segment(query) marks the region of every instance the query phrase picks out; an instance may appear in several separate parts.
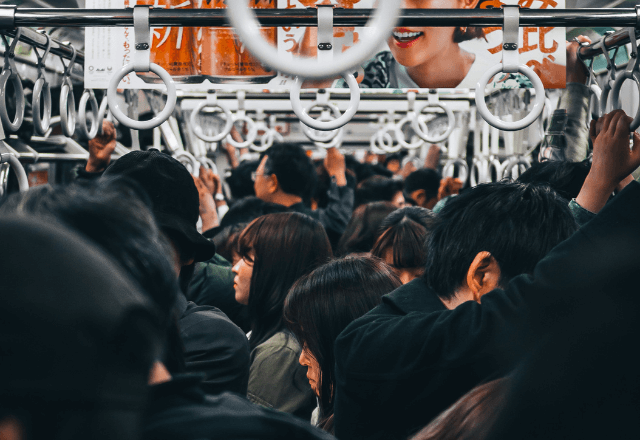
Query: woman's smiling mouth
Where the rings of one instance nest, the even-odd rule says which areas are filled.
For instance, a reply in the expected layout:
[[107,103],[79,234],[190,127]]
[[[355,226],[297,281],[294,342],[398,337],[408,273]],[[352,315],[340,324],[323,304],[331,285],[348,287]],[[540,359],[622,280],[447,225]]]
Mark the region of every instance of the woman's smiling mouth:
[[401,48],[408,48],[414,45],[420,37],[425,34],[422,32],[414,32],[408,29],[404,28],[398,28],[392,33],[396,45]]

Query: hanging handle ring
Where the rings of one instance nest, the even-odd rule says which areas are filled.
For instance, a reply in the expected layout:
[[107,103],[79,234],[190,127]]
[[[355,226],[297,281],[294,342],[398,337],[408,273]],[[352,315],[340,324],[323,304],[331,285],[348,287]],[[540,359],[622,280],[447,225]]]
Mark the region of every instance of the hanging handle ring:
[[247,136],[244,142],[236,142],[230,134],[226,136],[226,142],[238,149],[243,148],[247,148],[251,146],[257,137],[258,133],[258,128],[254,120],[246,116],[245,106],[244,104],[246,93],[242,90],[237,92],[238,109],[235,115],[233,115],[233,125],[237,122],[241,121],[247,124]]
[[409,123],[413,126],[414,123],[417,123],[422,131],[427,132],[427,127],[424,121],[416,121],[417,117],[417,113],[415,111],[415,107],[416,91],[408,91],[407,96],[408,110],[406,116],[399,121],[396,125],[396,139],[401,146],[409,150],[420,148],[424,144],[424,140],[418,139],[413,142],[407,142],[403,131],[402,130],[405,125]]
[[[15,36],[11,44],[9,44],[5,34],[1,34],[6,48],[4,59],[4,66],[0,78],[0,118],[5,128],[11,132],[17,132],[21,126],[24,118],[25,106],[25,99],[24,92],[21,81],[15,62],[15,49],[22,34],[21,28],[17,28]],[[14,89],[16,112],[13,120],[10,119],[7,108],[7,85],[10,80]]]
[[[200,139],[206,142],[212,143],[221,141],[223,139],[229,134],[233,126],[233,116],[229,109],[221,105],[217,101],[217,95],[214,93],[209,93],[206,100],[201,102],[192,112],[190,118],[190,122],[195,135]],[[225,117],[225,125],[221,132],[216,135],[210,136],[206,135],[201,125],[197,119],[197,115],[206,108],[216,111],[221,111]]]
[[[627,67],[615,80],[612,90],[612,99],[613,109],[617,109],[621,108],[619,98],[621,87],[625,80],[629,79],[633,79],[638,89],[640,96],[640,72],[638,69],[638,51],[635,32],[635,28],[629,28],[628,31],[632,49]],[[640,102],[639,104],[634,119],[630,125],[630,131],[633,132],[640,126]]]
[[[19,192],[27,192],[29,188],[28,178],[24,168],[17,157],[13,153],[5,152],[7,150],[6,145],[2,144],[0,147],[0,164],[6,163],[10,165],[18,179]],[[1,173],[3,177],[8,177],[8,171],[5,173]],[[3,187],[6,183],[6,179],[3,183]]]
[[[412,126],[417,135],[423,140],[430,143],[437,143],[445,141],[452,133],[456,125],[455,115],[451,109],[443,103],[439,101],[437,91],[432,91],[436,93],[429,93],[429,102],[426,106],[422,108],[417,117],[413,122]],[[421,115],[427,108],[433,108],[435,107],[443,109],[447,116],[447,129],[440,135],[430,136],[422,118]]]
[[607,64],[608,73],[605,81],[600,100],[600,115],[603,115],[607,113],[607,107],[609,95],[617,78],[616,72],[617,73],[615,62],[619,47],[614,48],[613,57],[610,56],[606,44],[606,37],[610,34],[605,34],[603,37],[594,47],[601,50],[605,57]]
[[[76,121],[76,113],[75,98],[73,90],[73,85],[70,77],[75,61],[76,55],[76,51],[75,47],[71,46],[72,54],[70,62],[66,65],[62,80],[62,84],[59,107],[62,131],[65,136],[70,137],[74,136]],[[64,66],[63,57],[60,58]]]
[[[324,102],[314,101],[306,110],[306,114],[310,113],[313,109],[318,108],[322,109],[322,115],[315,121],[330,121],[340,117],[340,110],[336,105],[329,102]],[[329,142],[338,136],[342,130],[341,128],[329,131],[319,131],[309,126],[301,121],[300,124],[303,131],[308,138],[316,142]]]
[[[519,64],[518,49],[519,21],[519,6],[506,5],[502,8],[504,12],[503,41],[503,57],[502,62],[489,68],[477,82],[475,90],[475,99],[477,110],[489,124],[499,129],[507,131],[514,131],[522,129],[532,124],[542,113],[545,103],[545,95],[544,86],[538,75],[530,68],[524,64]],[[493,76],[500,72],[511,73],[520,73],[526,76],[533,83],[536,94],[534,106],[529,114],[519,121],[508,122],[500,119],[490,113],[485,101],[485,88]]]
[[[80,133],[82,137],[88,140],[95,138],[99,132],[102,125],[102,121],[104,117],[104,114],[101,110],[101,106],[98,104],[97,99],[93,91],[89,89],[85,89],[80,99],[78,113]],[[93,116],[90,130],[88,127],[87,108],[88,103],[91,107],[91,111]]]
[[51,45],[51,39],[48,34],[43,33],[47,40],[46,47],[42,56],[34,45],[33,49],[36,55],[37,61],[38,76],[34,85],[32,97],[32,113],[35,133],[41,136],[45,136],[50,127],[52,107],[52,98],[50,86],[45,77],[45,63],[50,51]]
[[273,69],[294,77],[298,76],[308,79],[320,79],[331,78],[346,72],[352,72],[359,66],[370,58],[386,40],[397,22],[401,5],[401,0],[385,0],[378,2],[374,15],[365,28],[359,42],[347,51],[339,54],[330,62],[321,62],[307,57],[290,59],[281,56],[275,48],[264,40],[255,13],[248,7],[248,3],[243,1],[231,1],[227,2],[226,14],[236,33],[248,51],[262,63]]
[[349,105],[345,113],[333,120],[329,121],[320,121],[309,116],[308,112],[303,109],[300,98],[300,91],[303,79],[297,76],[290,92],[290,97],[293,110],[301,122],[314,129],[326,131],[333,130],[340,128],[347,124],[357,112],[360,101],[360,88],[353,74],[347,73],[341,74],[349,86],[350,94],[350,100]]
[[[134,9],[134,21],[135,43],[134,61],[122,67],[111,79],[107,92],[109,107],[112,114],[121,124],[131,129],[140,130],[152,129],[161,125],[173,114],[177,101],[177,95],[175,83],[169,73],[159,65],[150,62],[151,36],[150,36],[149,13],[150,7],[137,5]],[[137,121],[128,117],[121,108],[121,103],[118,99],[117,89],[120,82],[123,78],[134,71],[138,73],[152,72],[158,75],[167,88],[167,101],[164,108],[149,121]]]
[[467,163],[463,159],[459,158],[455,158],[447,161],[443,168],[442,174],[446,177],[454,177],[456,167],[459,167],[459,173],[458,177],[462,182],[466,182],[469,175],[469,169]]

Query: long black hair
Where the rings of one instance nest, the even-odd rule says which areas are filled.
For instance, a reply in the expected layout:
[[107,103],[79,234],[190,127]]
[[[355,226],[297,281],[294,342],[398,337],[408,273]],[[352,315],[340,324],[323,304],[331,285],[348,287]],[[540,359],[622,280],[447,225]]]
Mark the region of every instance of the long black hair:
[[333,348],[335,340],[349,323],[368,312],[381,302],[381,297],[401,286],[401,282],[390,267],[378,258],[363,254],[359,254],[334,260],[316,269],[296,282],[291,289],[285,303],[284,315],[287,325],[303,347],[313,356],[320,366],[321,374],[319,388],[319,398],[321,414],[320,427],[329,432],[333,432],[333,392],[335,384],[335,358]]
[[296,280],[330,259],[332,255],[331,246],[324,228],[317,220],[300,213],[277,213],[263,216],[253,221],[242,233],[238,242],[238,255],[254,264],[250,287],[248,305],[251,328],[250,348],[252,349],[285,328],[282,315],[283,306],[287,293]]

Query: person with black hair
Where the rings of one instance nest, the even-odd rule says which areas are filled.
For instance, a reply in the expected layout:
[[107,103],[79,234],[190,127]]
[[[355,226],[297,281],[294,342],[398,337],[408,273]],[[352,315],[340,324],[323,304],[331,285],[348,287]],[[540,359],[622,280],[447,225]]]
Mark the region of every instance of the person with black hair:
[[283,314],[284,301],[290,288],[296,280],[330,259],[331,249],[325,230],[318,221],[300,213],[267,214],[255,220],[242,232],[238,242],[239,261],[232,269],[236,276],[234,280],[237,301],[248,306],[251,329],[250,337],[251,361],[248,394],[249,399],[258,404],[290,413],[309,420],[315,405],[315,400],[305,376],[305,371],[297,362],[302,348],[286,329]]
[[5,211],[0,217],[2,284],[0,299],[0,345],[2,349],[0,392],[0,438],[11,440],[113,440],[138,440],[146,396],[146,386],[149,370],[161,351],[161,340],[164,324],[157,307],[120,265],[87,239],[63,226],[60,222],[47,221],[30,214],[14,215]]
[[326,169],[332,180],[329,191],[327,207],[312,211],[309,206],[315,188],[317,177],[313,163],[302,148],[296,145],[276,144],[265,152],[256,171],[253,175],[255,193],[257,197],[267,202],[275,203],[288,207],[290,211],[300,212],[319,220],[329,235],[337,238],[343,234],[353,209],[353,189],[347,180],[345,160],[343,155],[335,148],[328,149],[324,164]]
[[378,238],[381,232],[380,226],[387,216],[398,208],[390,202],[372,202],[358,207],[354,212],[350,220],[344,233],[337,244],[336,255],[343,256],[353,253],[361,253],[370,252],[375,242]]
[[249,351],[243,331],[229,320],[224,313],[214,307],[195,304],[187,300],[183,292],[187,291],[194,269],[194,263],[211,259],[215,253],[215,244],[199,233],[196,227],[200,211],[199,194],[192,176],[182,164],[170,156],[153,149],[146,151],[134,151],[120,158],[105,171],[102,178],[121,176],[131,179],[139,185],[150,197],[155,218],[163,233],[167,236],[174,250],[174,272],[179,275],[181,290],[178,294],[176,306],[180,309],[179,321],[180,333],[184,346],[187,372],[205,373],[204,387],[207,392],[214,394],[224,391],[246,392],[249,370]]
[[265,202],[255,197],[245,197],[233,205],[222,219],[219,227],[204,234],[211,236],[216,246],[216,255],[208,261],[196,263],[194,273],[186,295],[189,300],[199,305],[205,305],[217,307],[221,310],[237,325],[245,332],[251,331],[247,307],[235,301],[235,291],[233,285],[234,275],[231,271],[232,266],[236,264],[239,258],[237,254],[237,245],[240,234],[249,223],[262,215],[279,212],[284,212],[288,209],[281,205]]
[[402,283],[406,284],[424,273],[427,255],[424,244],[435,221],[434,216],[428,209],[419,207],[406,207],[397,210],[388,215],[379,227],[382,232],[373,246],[371,254],[383,260],[396,272]]
[[326,263],[299,279],[289,291],[284,308],[284,317],[288,327],[303,347],[299,360],[300,364],[307,367],[307,377],[311,386],[319,401],[319,419],[318,426],[327,431],[333,433],[333,397],[335,386],[335,360],[333,346],[336,338],[347,325],[379,304],[382,297],[402,284],[390,268],[377,258],[366,255],[352,255]]
[[428,168],[423,168],[409,174],[404,181],[404,198],[408,202],[421,207],[426,208],[431,210],[439,200],[439,192],[441,180],[441,176],[436,170]]
[[362,205],[367,203],[385,201],[390,202],[398,208],[404,207],[405,203],[403,192],[403,181],[376,175],[364,180],[357,185],[355,192],[355,200],[354,207],[357,208]]
[[255,172],[259,165],[259,160],[244,160],[236,168],[232,169],[226,178],[226,182],[230,191],[232,200],[234,203],[246,197],[255,196],[254,184],[252,178],[252,173]]
[[[438,215],[427,245],[429,256],[424,276],[395,291],[395,308],[382,305],[350,324],[336,341],[336,393],[335,410],[336,436],[345,440],[359,438],[403,438],[426,424],[466,392],[489,377],[506,373],[527,353],[528,343],[544,339],[547,320],[556,319],[588,297],[595,301],[612,285],[629,287],[635,284],[639,257],[635,251],[640,241],[635,220],[640,213],[640,185],[632,182],[602,211],[613,189],[640,164],[640,136],[634,133],[634,148],[629,150],[629,118],[619,109],[605,116],[603,126],[595,142],[592,168],[576,200],[584,208],[594,213],[603,212],[573,235],[576,226],[564,200],[548,188],[506,183],[480,185],[451,200]],[[540,310],[537,321],[526,322],[532,309]],[[621,248],[624,259],[616,255]]]
[[569,201],[577,197],[588,174],[591,166],[589,160],[585,160],[581,162],[570,162],[554,160],[547,160],[549,161],[540,162],[533,165],[518,177],[518,182],[529,184],[529,183],[546,184],[556,191],[560,196]]

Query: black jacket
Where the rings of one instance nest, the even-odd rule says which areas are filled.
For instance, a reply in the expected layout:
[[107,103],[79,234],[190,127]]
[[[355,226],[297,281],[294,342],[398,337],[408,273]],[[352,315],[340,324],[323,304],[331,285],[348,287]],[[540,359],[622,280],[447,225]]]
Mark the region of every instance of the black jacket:
[[248,341],[243,331],[229,320],[227,316],[217,308],[209,306],[199,306],[187,300],[181,293],[178,299],[179,319],[178,323],[183,346],[187,373],[204,373],[203,390],[209,394],[216,394],[226,391],[231,391],[246,395],[249,375],[250,355]]
[[148,406],[143,427],[143,440],[200,440],[209,439],[242,440],[279,439],[330,440],[334,437],[314,427],[307,421],[299,419],[289,414],[267,409],[254,404],[242,397],[232,393],[225,393],[215,396],[205,395],[200,389],[200,377],[191,375],[175,376],[170,382],[151,386]]
[[522,275],[513,279],[505,290],[495,290],[482,297],[482,304],[469,301],[450,311],[377,314],[369,313],[350,324],[336,341],[336,368],[335,433],[340,440],[404,438],[424,426],[473,387],[485,380],[510,370],[553,323],[563,319],[587,301],[596,303],[604,294],[634,295],[640,258],[640,229],[637,222],[640,217],[640,184],[633,182],[618,195],[592,220],[567,240],[554,248],[535,268],[533,275]]

